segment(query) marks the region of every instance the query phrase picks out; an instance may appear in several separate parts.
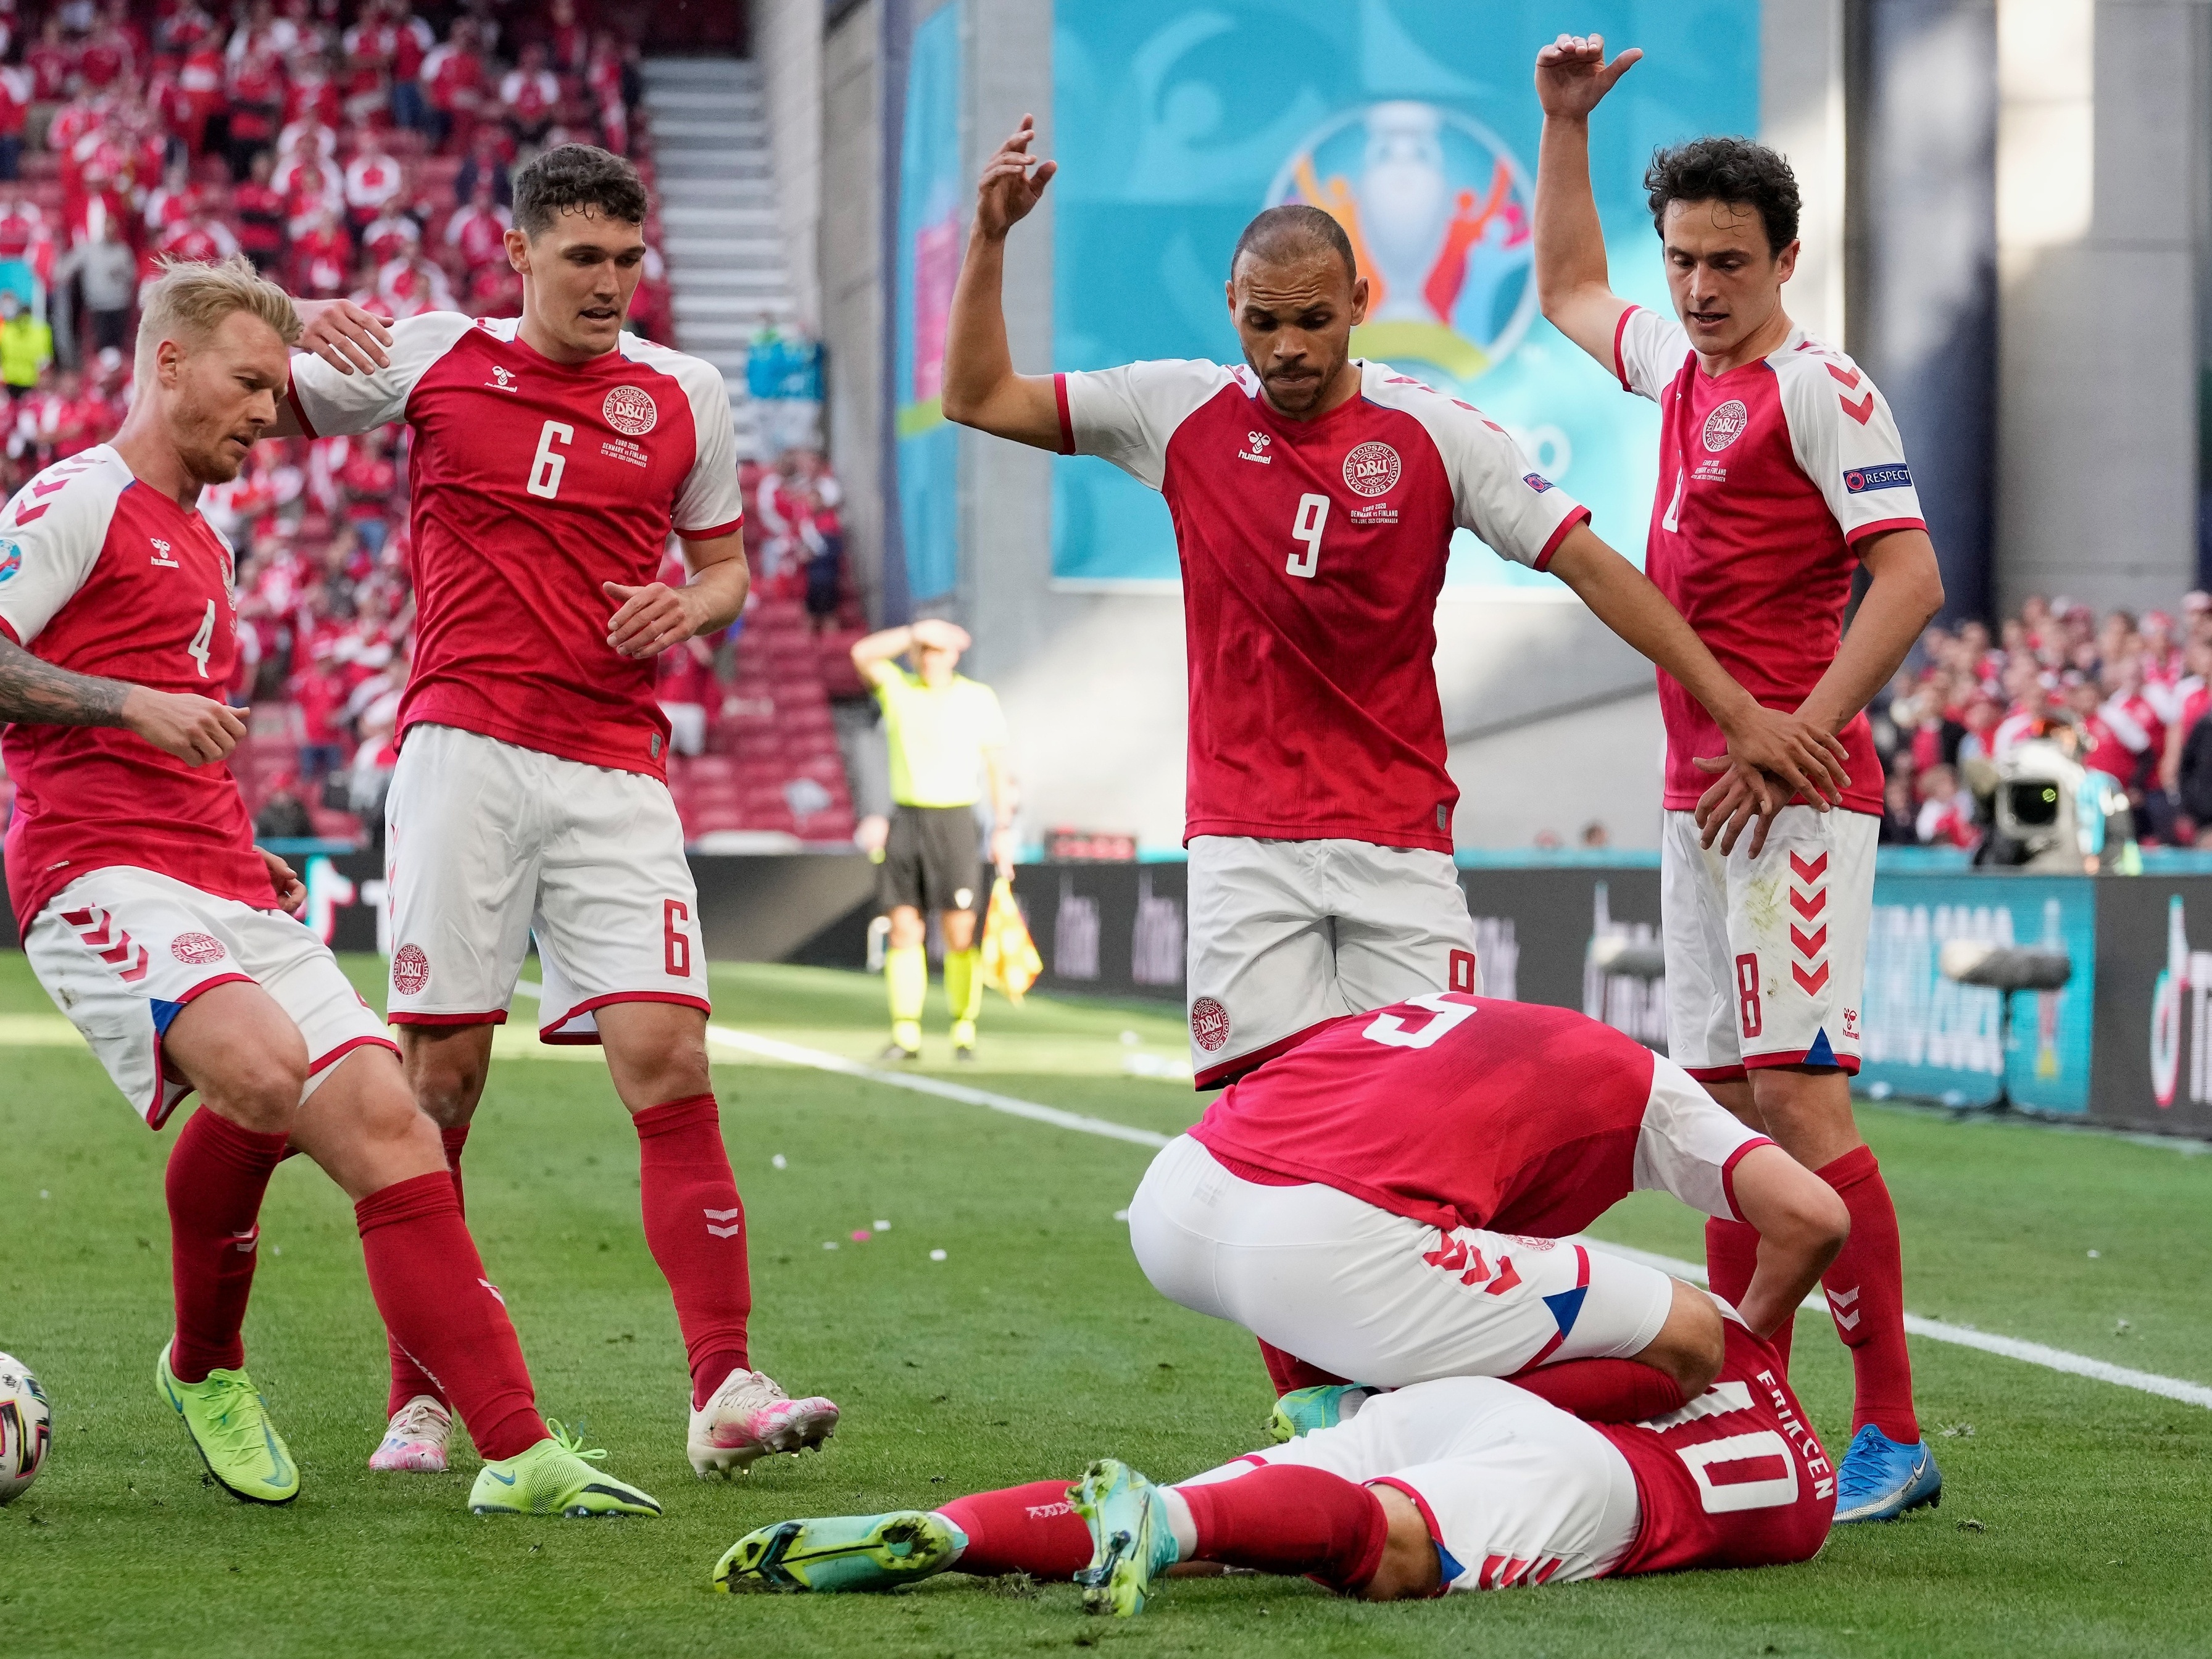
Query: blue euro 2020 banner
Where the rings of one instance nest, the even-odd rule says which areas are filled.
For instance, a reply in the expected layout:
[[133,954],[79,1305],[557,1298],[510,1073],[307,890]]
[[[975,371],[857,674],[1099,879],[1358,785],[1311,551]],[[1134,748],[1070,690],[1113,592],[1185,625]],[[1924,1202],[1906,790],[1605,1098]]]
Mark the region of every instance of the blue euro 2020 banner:
[[953,591],[957,577],[957,432],[943,417],[940,404],[945,325],[971,210],[971,181],[963,177],[959,143],[962,87],[960,5],[946,4],[916,27],[910,47],[900,154],[897,237],[894,251],[893,387],[898,503],[909,597],[916,601],[937,598]]
[[[1598,533],[1640,562],[1656,474],[1658,416],[1537,316],[1529,237],[1540,112],[1533,89],[1534,55],[1563,25],[1557,5],[1463,0],[1056,0],[1054,39],[1055,367],[1086,370],[1152,357],[1238,361],[1239,347],[1223,293],[1229,256],[1240,229],[1262,207],[1291,200],[1325,207],[1346,226],[1371,285],[1370,318],[1352,348],[1474,403],[1517,436],[1536,466],[1592,508]],[[1617,291],[1662,311],[1672,310],[1640,179],[1655,146],[1709,132],[1756,133],[1759,118],[1758,0],[1681,4],[1596,0],[1577,9],[1571,26],[1647,52],[1594,123],[1591,167]],[[1103,461],[1064,459],[1055,463],[1053,574],[1082,583],[1172,580],[1178,573],[1171,525],[1160,498]],[[1454,586],[1547,589],[1555,580],[1500,561],[1462,532],[1448,576]]]

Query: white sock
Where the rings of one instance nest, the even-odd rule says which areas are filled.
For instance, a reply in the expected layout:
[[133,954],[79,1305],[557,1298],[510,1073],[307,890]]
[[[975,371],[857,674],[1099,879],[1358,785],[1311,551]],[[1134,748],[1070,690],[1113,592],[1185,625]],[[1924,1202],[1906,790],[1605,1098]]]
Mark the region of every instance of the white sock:
[[1195,1555],[1197,1546],[1195,1522],[1187,1502],[1172,1486],[1161,1489],[1168,1514],[1170,1530],[1177,1546],[1179,1560],[1187,1561]]
[[948,1568],[957,1561],[964,1553],[969,1540],[963,1530],[940,1510],[932,1512],[945,1521],[958,1541],[945,1562]]

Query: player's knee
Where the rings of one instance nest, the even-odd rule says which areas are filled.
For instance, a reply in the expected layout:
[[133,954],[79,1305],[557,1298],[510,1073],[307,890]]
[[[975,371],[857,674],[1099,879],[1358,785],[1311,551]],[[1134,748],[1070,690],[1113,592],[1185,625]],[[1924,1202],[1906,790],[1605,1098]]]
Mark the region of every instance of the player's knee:
[[961,909],[944,912],[941,920],[946,949],[955,951],[963,951],[970,947],[974,940],[975,917],[973,910]]
[[906,949],[924,944],[925,927],[919,912],[910,907],[900,906],[893,908],[890,915],[890,946],[895,949]]
[[1353,1592],[1363,1599],[1378,1601],[1434,1596],[1441,1584],[1441,1562],[1419,1509],[1409,1497],[1393,1486],[1370,1487],[1382,1506],[1388,1528],[1382,1558],[1375,1575]]
[[458,1127],[469,1123],[485,1085],[489,1067],[472,1054],[451,1045],[410,1053],[405,1067],[405,1080],[421,1114],[437,1127]]
[[309,1073],[305,1045],[294,1032],[290,1042],[271,1039],[228,1058],[220,1075],[202,1083],[202,1092],[210,1108],[226,1118],[259,1133],[289,1133],[295,1120]]

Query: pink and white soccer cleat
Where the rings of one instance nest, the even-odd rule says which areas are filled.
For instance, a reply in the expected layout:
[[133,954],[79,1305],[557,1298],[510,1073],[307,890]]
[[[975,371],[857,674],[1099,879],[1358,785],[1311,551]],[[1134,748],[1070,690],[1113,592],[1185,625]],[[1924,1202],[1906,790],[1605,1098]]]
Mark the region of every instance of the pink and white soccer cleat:
[[452,1430],[452,1417],[447,1407],[431,1396],[417,1395],[409,1400],[390,1420],[386,1437],[368,1462],[371,1471],[443,1473],[447,1469],[447,1447]]
[[793,1398],[765,1374],[741,1368],[732,1370],[702,1407],[690,1413],[686,1450],[695,1471],[702,1480],[711,1473],[745,1473],[757,1458],[771,1453],[797,1453],[810,1447],[817,1449],[834,1434],[839,1418],[839,1407],[824,1397]]

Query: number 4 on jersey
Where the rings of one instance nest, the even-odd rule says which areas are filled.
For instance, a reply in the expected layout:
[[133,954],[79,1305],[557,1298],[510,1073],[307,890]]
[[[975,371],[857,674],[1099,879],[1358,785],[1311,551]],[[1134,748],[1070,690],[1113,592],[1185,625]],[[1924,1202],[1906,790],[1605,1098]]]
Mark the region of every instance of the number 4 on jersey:
[[216,623],[216,602],[210,599],[200,624],[186,648],[187,654],[194,659],[199,678],[208,678],[212,636]]

